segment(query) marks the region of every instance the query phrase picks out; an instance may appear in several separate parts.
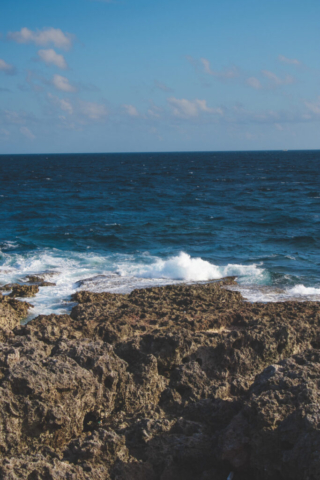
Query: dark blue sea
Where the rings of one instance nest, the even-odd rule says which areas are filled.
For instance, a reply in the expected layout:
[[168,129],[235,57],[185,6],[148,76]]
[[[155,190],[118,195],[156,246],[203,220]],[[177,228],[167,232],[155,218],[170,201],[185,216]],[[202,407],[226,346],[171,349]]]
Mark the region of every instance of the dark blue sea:
[[33,302],[35,306],[32,314],[62,312],[69,308],[70,294],[79,289],[96,291],[129,292],[136,288],[180,282],[204,282],[230,275],[237,276],[240,290],[248,301],[281,301],[294,298],[301,300],[320,300],[320,151],[271,151],[263,152],[103,154],[47,155],[0,155],[0,198],[1,204],[0,259],[0,284],[24,280],[27,274],[45,274],[46,278],[56,283],[56,287],[42,287]]

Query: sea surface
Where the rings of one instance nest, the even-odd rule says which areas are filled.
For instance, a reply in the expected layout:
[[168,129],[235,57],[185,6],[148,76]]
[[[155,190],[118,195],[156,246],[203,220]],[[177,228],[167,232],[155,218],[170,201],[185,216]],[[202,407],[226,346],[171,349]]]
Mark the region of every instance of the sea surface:
[[240,291],[248,301],[320,300],[320,151],[271,151],[267,152],[242,152],[40,155],[0,155],[0,200],[1,204],[0,255],[0,284],[23,281],[28,274],[45,274],[46,279],[56,283],[56,287],[42,287],[39,294],[32,300],[34,307],[31,315],[66,312],[72,306],[69,295],[80,289],[96,291],[129,292],[136,288],[184,282],[204,282],[230,275],[237,276]]

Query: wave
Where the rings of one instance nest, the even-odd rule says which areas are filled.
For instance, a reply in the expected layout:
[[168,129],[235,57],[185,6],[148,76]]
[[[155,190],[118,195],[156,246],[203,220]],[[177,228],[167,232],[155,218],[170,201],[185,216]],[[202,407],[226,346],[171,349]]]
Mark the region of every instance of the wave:
[[[1,284],[25,281],[26,276],[32,274],[42,274],[45,279],[57,285],[49,287],[42,287],[36,297],[31,300],[34,307],[30,318],[39,314],[64,313],[74,305],[68,302],[72,293],[83,289],[97,292],[130,293],[133,289],[182,283],[205,282],[229,276],[236,276],[238,283],[237,289],[250,301],[279,301],[293,298],[310,299],[310,297],[320,295],[320,288],[306,287],[302,285],[292,286],[297,283],[298,277],[285,290],[275,289],[272,273],[263,267],[263,263],[217,265],[199,257],[191,257],[187,252],[182,252],[177,255],[165,258],[152,255],[147,252],[135,255],[131,254],[112,254],[106,255],[90,252],[74,252],[48,248],[30,251],[26,253],[16,253],[11,250],[2,252],[0,271],[0,280]],[[282,275],[282,280],[279,284],[285,285],[284,279],[286,275]]]
[[295,286],[289,290],[289,293],[293,295],[297,295],[301,296],[308,295],[308,296],[313,295],[319,295],[320,297],[320,288],[308,287],[303,286],[305,285],[300,284]]
[[64,313],[68,307],[66,303],[71,294],[80,289],[85,289],[98,292],[107,291],[118,293],[128,293],[137,288],[144,288],[184,282],[198,282],[214,280],[228,276],[237,276],[240,282],[251,283],[263,283],[266,279],[266,271],[259,265],[255,264],[249,265],[229,264],[225,266],[219,266],[201,258],[192,258],[189,254],[182,252],[178,255],[163,259],[146,253],[138,255],[120,254],[101,255],[91,252],[77,252],[63,251],[56,249],[41,249],[24,254],[9,252],[3,252],[0,269],[0,282],[4,284],[24,281],[26,276],[32,274],[41,274],[48,280],[56,283],[56,286],[40,288],[40,293],[31,301],[35,306],[32,316],[42,313]]
[[249,285],[241,285],[233,287],[228,287],[228,289],[239,291],[246,300],[252,302],[264,302],[262,303],[271,302],[298,301],[320,301],[320,288],[308,287],[301,284],[295,286],[291,288],[281,288],[275,286],[257,285]]
[[20,245],[17,242],[13,241],[5,241],[0,243],[0,250],[8,250],[15,249]]
[[246,266],[246,265],[229,264],[226,266],[218,266],[200,258],[193,258],[185,252],[182,252],[177,256],[172,257],[166,260],[159,259],[150,265],[137,266],[133,269],[135,276],[145,278],[164,278],[189,282],[206,281],[218,279],[228,276],[238,276],[250,278],[254,277],[257,281],[257,277],[262,277],[264,269],[260,268],[255,264]]

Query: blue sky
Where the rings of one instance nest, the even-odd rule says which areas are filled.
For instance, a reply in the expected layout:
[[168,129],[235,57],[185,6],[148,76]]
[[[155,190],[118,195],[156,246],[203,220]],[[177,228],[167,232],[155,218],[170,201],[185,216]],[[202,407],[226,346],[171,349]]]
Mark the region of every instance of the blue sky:
[[316,0],[270,0],[266,2],[247,0],[182,0],[164,0],[157,2],[142,0],[49,0],[2,0],[0,26],[0,153],[42,153],[221,150],[320,149],[320,28],[320,2]]

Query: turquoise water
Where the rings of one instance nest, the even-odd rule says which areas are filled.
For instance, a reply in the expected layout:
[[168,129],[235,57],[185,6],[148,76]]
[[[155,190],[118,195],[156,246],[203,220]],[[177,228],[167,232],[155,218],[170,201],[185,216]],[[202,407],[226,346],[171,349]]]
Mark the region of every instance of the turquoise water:
[[276,301],[293,298],[320,300],[320,151],[297,151],[293,152],[242,152],[56,155],[0,156],[0,199],[1,203],[0,260],[0,283],[22,280],[28,274],[46,272],[47,277],[56,282],[57,287],[43,287],[34,301],[33,314],[66,311],[70,294],[80,288],[102,291],[128,292],[135,288],[185,281],[192,282],[206,281],[236,274],[242,292],[248,300]]

